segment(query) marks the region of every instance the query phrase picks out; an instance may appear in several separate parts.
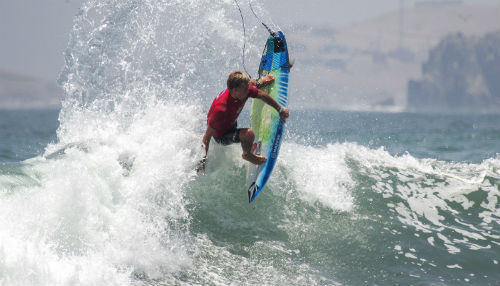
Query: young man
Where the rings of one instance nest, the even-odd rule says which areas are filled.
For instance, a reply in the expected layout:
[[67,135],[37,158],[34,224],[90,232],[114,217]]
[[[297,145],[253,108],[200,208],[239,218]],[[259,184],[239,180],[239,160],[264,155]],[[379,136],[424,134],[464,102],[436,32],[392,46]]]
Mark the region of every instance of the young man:
[[[265,86],[274,81],[274,76],[268,75],[259,82],[252,80],[245,74],[240,71],[234,71],[229,76],[227,82],[227,89],[218,95],[213,102],[207,116],[207,128],[203,138],[203,145],[208,155],[209,144],[212,136],[217,143],[224,145],[228,145],[234,143],[241,143],[243,151],[242,158],[254,164],[261,164],[266,162],[267,158],[263,156],[252,154],[251,149],[255,136],[253,131],[248,128],[237,128],[237,119],[246,102],[249,97],[260,99],[278,111],[281,118],[284,122],[289,115],[289,108],[282,107],[271,97],[266,93],[257,88]],[[206,162],[206,155],[198,166],[197,170],[203,170]]]

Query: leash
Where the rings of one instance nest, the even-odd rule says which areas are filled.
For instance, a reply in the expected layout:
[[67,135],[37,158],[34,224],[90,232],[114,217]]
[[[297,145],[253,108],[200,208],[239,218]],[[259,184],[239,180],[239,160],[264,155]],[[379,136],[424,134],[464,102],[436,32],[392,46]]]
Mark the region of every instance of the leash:
[[245,61],[246,40],[246,31],[244,19],[241,9],[237,0],[234,0],[235,4],[236,4],[240,14],[242,23],[244,38],[244,42],[242,50],[242,63],[244,70],[246,74],[250,75],[247,70],[246,68]]
[[[246,30],[244,18],[239,4],[237,0],[234,0],[234,4],[235,3],[240,14],[242,23],[244,38],[244,42],[242,50],[242,65],[245,72],[247,74],[251,77],[250,73],[247,71],[245,61],[246,41]],[[251,10],[253,14],[260,23],[262,24],[272,37],[276,37],[276,33],[265,24],[261,19],[255,12],[252,5],[251,0],[248,1]]]
[[276,35],[276,33],[265,24],[262,20],[255,12],[252,5],[251,0],[249,0],[249,5],[251,10],[253,14],[260,23],[264,26],[271,36],[275,37]]

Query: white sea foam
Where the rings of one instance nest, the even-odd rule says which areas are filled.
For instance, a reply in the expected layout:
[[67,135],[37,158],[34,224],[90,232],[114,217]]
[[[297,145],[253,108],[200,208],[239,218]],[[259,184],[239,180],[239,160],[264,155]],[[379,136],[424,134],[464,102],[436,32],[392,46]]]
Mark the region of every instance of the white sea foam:
[[62,148],[62,153],[51,159],[40,157],[29,160],[26,167],[28,175],[37,176],[38,185],[19,189],[14,193],[2,196],[0,203],[0,224],[1,268],[6,269],[2,281],[15,284],[24,281],[29,285],[65,285],[74,282],[80,285],[121,285],[130,279],[130,271],[143,271],[150,277],[161,277],[165,271],[176,271],[190,265],[190,259],[187,253],[189,242],[186,237],[186,227],[187,213],[184,209],[182,188],[194,177],[189,147],[199,136],[192,130],[196,124],[193,114],[196,110],[191,107],[158,105],[133,122],[127,132],[114,134],[100,140],[80,141],[78,147],[59,143],[48,147],[46,157],[51,155],[54,150]]
[[279,167],[283,167],[292,182],[301,199],[307,202],[312,203],[318,202],[332,210],[349,211],[353,209],[353,197],[351,193],[354,183],[349,174],[349,169],[345,162],[347,150],[346,145],[337,144],[324,147],[313,147],[300,145],[292,143],[284,143],[281,150]]
[[[59,80],[66,93],[59,119],[58,142],[47,147],[44,155],[23,163],[23,181],[32,180],[28,185],[17,185],[10,176],[8,189],[1,189],[0,206],[0,285],[129,285],[135,275],[158,278],[191,266],[191,253],[195,250],[188,233],[189,217],[185,207],[185,186],[196,176],[193,167],[201,137],[203,103],[209,102],[223,86],[226,75],[241,62],[241,24],[232,2],[194,1],[89,1],[84,4],[76,17],[65,57],[66,64]],[[257,57],[259,49],[251,44],[255,27],[248,27],[247,57]]]
[[[462,246],[473,250],[480,248],[489,248],[484,243],[485,237],[490,235],[489,226],[493,222],[500,223],[497,202],[500,197],[498,186],[490,181],[487,176],[491,177],[495,180],[499,179],[498,169],[500,165],[500,159],[489,159],[479,164],[469,163],[444,162],[431,159],[417,159],[408,154],[400,156],[392,156],[383,149],[372,150],[359,146],[354,159],[360,162],[363,170],[369,176],[379,182],[374,186],[374,191],[382,194],[385,198],[396,197],[402,199],[393,208],[398,215],[398,219],[406,225],[412,226],[418,231],[425,233],[437,233],[438,237],[446,247],[450,253],[459,253]],[[473,208],[481,207],[482,211],[476,216],[484,222],[480,226],[469,224],[456,216],[462,212]],[[478,190],[486,192],[487,196],[478,207],[477,202],[467,197]],[[394,188],[393,183],[387,180],[387,174],[397,177],[398,183],[397,188]],[[453,231],[452,240],[443,230]],[[447,217],[455,217],[451,224]],[[456,208],[455,203],[459,204],[462,210]],[[429,243],[434,246],[435,242],[433,238]],[[467,241],[472,239],[474,243]]]

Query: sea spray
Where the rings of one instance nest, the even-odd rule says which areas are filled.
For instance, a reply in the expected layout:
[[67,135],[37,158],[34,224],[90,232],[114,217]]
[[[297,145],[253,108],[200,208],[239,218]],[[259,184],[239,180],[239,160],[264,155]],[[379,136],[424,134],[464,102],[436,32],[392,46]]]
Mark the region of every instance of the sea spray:
[[[2,284],[53,285],[128,285],[135,279],[157,279],[191,265],[190,252],[195,251],[188,232],[189,216],[185,209],[184,188],[195,177],[193,150],[200,144],[199,131],[202,127],[203,103],[210,101],[215,90],[223,88],[224,79],[230,71],[238,68],[240,44],[244,41],[231,3],[206,1],[86,1],[76,16],[65,57],[65,64],[59,80],[66,92],[59,118],[58,141],[47,147],[44,155],[23,163],[24,176],[35,180],[33,184],[14,185],[2,192],[0,270]],[[251,44],[248,49],[250,56],[258,54]]]

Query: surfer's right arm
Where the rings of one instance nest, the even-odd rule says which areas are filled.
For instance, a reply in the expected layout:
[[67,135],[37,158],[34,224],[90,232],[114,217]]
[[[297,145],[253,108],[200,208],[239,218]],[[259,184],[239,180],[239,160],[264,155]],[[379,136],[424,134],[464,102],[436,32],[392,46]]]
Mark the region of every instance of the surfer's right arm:
[[203,147],[205,147],[205,157],[207,156],[208,152],[208,146],[210,143],[210,139],[212,139],[212,135],[213,137],[215,133],[215,129],[214,129],[207,124],[207,130],[205,131],[205,135],[203,135]]
[[205,157],[206,157],[208,153],[209,145],[211,139],[215,133],[216,130],[215,129],[211,127],[207,124],[207,128],[205,134],[204,134],[202,142],[203,142],[203,146],[205,149]]
[[198,172],[205,169],[206,160],[208,152],[209,146],[210,141],[213,136],[214,135],[216,130],[207,124],[207,128],[205,133],[203,137],[202,144],[205,150],[205,154],[198,164],[196,171]]

